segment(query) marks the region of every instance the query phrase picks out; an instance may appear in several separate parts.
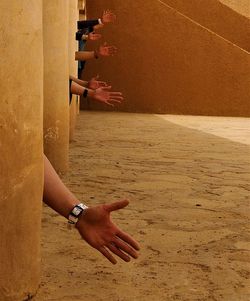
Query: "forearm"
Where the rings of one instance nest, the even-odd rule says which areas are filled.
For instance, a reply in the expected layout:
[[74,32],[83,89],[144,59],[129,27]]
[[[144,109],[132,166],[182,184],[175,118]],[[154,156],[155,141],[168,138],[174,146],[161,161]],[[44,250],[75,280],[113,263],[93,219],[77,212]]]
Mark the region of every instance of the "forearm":
[[96,55],[95,51],[79,51],[75,52],[75,60],[78,61],[86,61],[92,59],[93,59],[97,56]]
[[101,20],[102,19],[97,19],[93,20],[88,20],[78,21],[77,24],[78,29],[85,29],[91,27],[92,27],[101,23],[102,23]]
[[61,215],[67,218],[72,209],[75,205],[81,203],[77,199],[69,190],[64,184],[61,180],[51,164],[44,154],[44,184],[43,201],[50,207],[56,211]]
[[71,75],[70,74],[70,79],[83,87],[88,87],[88,83],[89,85],[88,81],[84,81],[77,78]]

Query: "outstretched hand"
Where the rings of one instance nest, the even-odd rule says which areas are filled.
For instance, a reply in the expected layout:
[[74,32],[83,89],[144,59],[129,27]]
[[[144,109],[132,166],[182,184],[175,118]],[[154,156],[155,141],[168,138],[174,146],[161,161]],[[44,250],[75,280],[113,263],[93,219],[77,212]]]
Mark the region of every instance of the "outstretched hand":
[[131,257],[136,258],[138,257],[138,253],[139,247],[138,243],[129,235],[121,230],[112,222],[111,217],[111,212],[121,209],[125,207],[130,203],[126,200],[122,200],[114,203],[92,207],[88,208],[80,218],[76,225],[76,227],[84,240],[91,246],[96,249],[106,257],[112,264],[116,264],[117,262],[112,253],[116,255],[126,262],[130,261]]
[[98,54],[101,56],[114,56],[117,52],[117,47],[108,45],[106,41],[104,44],[99,47]]
[[108,86],[106,82],[97,80],[99,79],[99,75],[98,75],[94,77],[89,81],[88,85],[88,89],[89,88],[93,90],[95,90],[101,87],[106,87]]
[[89,40],[94,41],[101,39],[102,35],[94,32],[90,32],[92,33],[89,33],[88,38]]
[[94,99],[98,101],[106,104],[110,106],[114,106],[114,103],[121,103],[123,99],[122,94],[121,92],[113,92],[109,90],[111,90],[111,86],[104,86],[106,87],[101,87],[95,90],[93,97]]
[[116,15],[110,10],[105,10],[103,13],[103,15],[101,19],[103,24],[107,23],[110,23],[115,21],[116,19]]

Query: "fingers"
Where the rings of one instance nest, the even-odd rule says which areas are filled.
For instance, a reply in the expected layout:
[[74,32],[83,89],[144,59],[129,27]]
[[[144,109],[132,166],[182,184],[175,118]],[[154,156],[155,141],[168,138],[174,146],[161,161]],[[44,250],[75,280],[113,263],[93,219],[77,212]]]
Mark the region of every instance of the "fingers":
[[112,97],[114,96],[117,97],[115,96],[123,98],[122,95],[122,93],[120,92],[110,92],[110,96]]
[[121,103],[121,100],[113,98],[112,97],[109,101],[109,102],[113,103],[111,102]]
[[130,245],[136,250],[140,250],[139,244],[128,234],[120,230],[119,230],[117,234],[116,233],[117,237],[118,237],[122,240],[126,242],[126,243]]
[[110,106],[114,107],[114,104],[108,101],[105,102],[105,103]]
[[104,91],[108,91],[113,87],[109,86],[104,87],[100,88]]
[[120,201],[109,204],[104,205],[105,210],[109,212],[115,211],[125,208],[129,203],[129,201],[127,200],[123,200],[121,201]]
[[102,87],[107,87],[108,85],[106,82],[102,81],[98,81],[99,86]]
[[111,252],[112,252],[126,262],[129,262],[130,261],[130,257],[124,253],[112,243],[111,243],[108,245],[107,246]]
[[97,250],[102,253],[102,255],[106,257],[112,264],[116,264],[117,262],[116,260],[105,247],[101,247]]
[[114,241],[114,244],[121,250],[125,252],[132,257],[136,259],[138,258],[138,254],[137,254],[136,250],[126,243],[118,238]]

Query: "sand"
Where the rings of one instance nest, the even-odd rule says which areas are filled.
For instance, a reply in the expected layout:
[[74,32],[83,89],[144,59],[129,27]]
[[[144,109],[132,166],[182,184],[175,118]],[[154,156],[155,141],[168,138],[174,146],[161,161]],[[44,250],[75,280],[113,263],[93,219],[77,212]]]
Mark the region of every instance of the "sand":
[[128,208],[113,215],[113,219],[125,230],[132,234],[141,244],[140,258],[128,264],[120,262],[114,267],[94,250],[81,240],[77,232],[67,230],[66,221],[48,208],[44,208],[42,231],[42,282],[35,301],[96,301],[100,300],[121,301],[171,301],[175,300],[188,301],[250,301],[250,251],[249,218],[250,184],[250,145],[219,137],[213,134],[171,122],[155,115],[139,114],[84,112],[78,118],[75,140],[71,145],[70,154],[70,171],[63,179],[78,198],[91,205],[126,198],[131,200]]

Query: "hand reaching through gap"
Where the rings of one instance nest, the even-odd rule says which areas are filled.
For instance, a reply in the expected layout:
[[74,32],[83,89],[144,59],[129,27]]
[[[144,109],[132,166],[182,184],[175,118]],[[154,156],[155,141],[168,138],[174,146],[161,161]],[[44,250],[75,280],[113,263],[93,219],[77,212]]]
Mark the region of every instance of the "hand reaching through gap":
[[132,237],[118,228],[112,221],[110,216],[113,211],[116,211],[126,207],[130,203],[126,200],[113,203],[97,206],[86,209],[83,215],[79,219],[76,225],[76,227],[84,240],[91,246],[99,251],[104,256],[113,264],[116,264],[117,262],[112,253],[116,255],[126,262],[129,262],[131,258],[137,258],[138,256],[139,245]]
[[100,34],[94,33],[96,32],[91,32],[90,34],[89,32],[88,39],[88,40],[95,41],[101,39],[102,35]]
[[116,19],[116,15],[110,10],[105,10],[103,13],[103,15],[101,19],[101,20],[103,24],[107,23],[111,23],[115,21]]
[[93,96],[94,99],[98,101],[106,104],[112,106],[114,106],[114,103],[121,103],[123,99],[122,94],[121,92],[113,92],[109,90],[111,90],[111,86],[106,86],[108,87],[101,87],[95,90]]
[[106,87],[108,86],[106,82],[97,80],[99,79],[99,75],[96,75],[98,76],[92,78],[89,82],[88,84],[88,88],[93,89],[91,90],[95,90],[101,87]]
[[101,56],[114,56],[117,52],[117,48],[114,46],[110,46],[105,42],[104,44],[99,47],[98,55],[99,54]]

